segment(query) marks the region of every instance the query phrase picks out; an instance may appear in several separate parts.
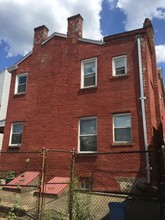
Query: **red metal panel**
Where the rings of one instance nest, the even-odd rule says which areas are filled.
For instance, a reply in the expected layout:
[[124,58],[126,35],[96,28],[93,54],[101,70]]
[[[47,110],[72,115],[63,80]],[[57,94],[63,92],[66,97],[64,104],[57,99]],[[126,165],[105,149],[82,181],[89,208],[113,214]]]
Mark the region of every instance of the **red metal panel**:
[[30,184],[33,180],[39,176],[39,172],[25,172],[15,178],[11,181],[5,186],[2,188],[7,189],[7,188],[10,189],[21,189],[26,186]]
[[61,192],[68,186],[70,179],[71,178],[65,177],[55,177],[53,178],[44,185],[44,188],[43,193],[48,194],[57,195]]

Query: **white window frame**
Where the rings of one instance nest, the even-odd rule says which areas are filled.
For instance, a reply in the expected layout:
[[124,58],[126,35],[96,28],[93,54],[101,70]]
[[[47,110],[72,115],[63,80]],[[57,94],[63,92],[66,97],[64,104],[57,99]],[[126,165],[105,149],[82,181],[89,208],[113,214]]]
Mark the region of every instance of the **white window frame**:
[[[22,142],[22,138],[23,128],[23,122],[15,122],[11,124],[10,136],[9,145],[10,146],[20,146]],[[13,126],[15,125],[18,124],[22,125],[22,133],[15,133],[16,134],[20,134],[21,136],[21,143],[14,143],[13,145],[12,141],[12,137],[14,133],[13,134]]]
[[[94,58],[83,60],[81,62],[81,89],[85,88],[96,87],[97,85],[97,58],[96,57]],[[84,64],[90,63],[91,62],[95,62],[95,81],[94,85],[86,86],[84,86],[84,77],[85,79],[84,70]]]
[[[127,56],[126,55],[122,55],[122,56],[113,57],[112,62],[112,72],[113,76],[123,76],[127,75]],[[116,74],[116,61],[121,60],[119,59],[124,59],[124,61],[125,73],[121,74]]]
[[[113,117],[113,143],[131,143],[132,141],[132,128],[131,117],[131,113],[122,113],[120,114],[114,114]],[[119,128],[130,128],[131,130],[131,140],[127,141],[122,141],[124,140],[120,141],[115,140],[115,129],[117,129],[117,128],[121,129]],[[130,126],[128,127],[129,126],[125,127],[121,126],[121,127],[115,127],[115,117],[120,116],[126,116],[124,115],[129,115],[130,117]]]
[[[28,73],[21,73],[23,74],[18,74],[16,75],[15,86],[14,94],[25,94],[27,89],[27,82],[28,78]],[[25,75],[27,77],[26,80],[26,84],[25,91],[21,92],[18,92],[19,80],[20,77],[24,77]]]
[[[91,117],[83,117],[79,119],[79,123],[78,128],[79,126],[78,131],[78,153],[96,153],[97,152],[98,142],[97,140],[98,136],[97,125],[98,121],[97,123],[97,117],[95,116]],[[96,150],[94,151],[81,151],[80,148],[80,138],[81,136],[96,136]],[[92,120],[90,119],[95,119],[96,121],[96,134],[95,135],[91,134],[91,135],[90,134],[86,135],[88,134],[84,135],[80,135],[80,127],[81,121],[86,120]]]

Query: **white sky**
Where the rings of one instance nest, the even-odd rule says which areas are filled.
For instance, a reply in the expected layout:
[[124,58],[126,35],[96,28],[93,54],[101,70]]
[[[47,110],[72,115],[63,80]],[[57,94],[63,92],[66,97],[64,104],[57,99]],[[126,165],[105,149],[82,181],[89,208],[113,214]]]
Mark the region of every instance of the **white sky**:
[[33,37],[33,31],[35,27],[42,25],[46,25],[50,31],[49,35],[54,32],[65,33],[67,32],[67,18],[76,14],[80,13],[84,19],[84,34],[87,38],[91,38],[94,36],[97,38],[102,38],[100,28],[99,18],[100,20],[99,14],[101,10],[101,4],[102,0],[85,0],[81,1],[75,0],[27,0],[0,0],[0,40],[4,39],[3,40],[9,43],[10,48],[6,48],[9,52],[9,57],[18,53],[23,54],[31,50]]
[[[117,0],[109,0],[109,1],[114,3],[114,1],[119,9],[123,10],[123,11],[126,16],[125,26],[125,30],[130,30],[138,28],[142,25],[144,21],[147,17],[151,19],[156,18],[160,20],[164,20],[165,22],[165,0]],[[157,45],[156,47],[157,61],[158,63],[162,62],[161,63],[165,62],[165,43],[162,45]],[[164,35],[164,39],[165,41],[165,37]]]
[[[123,10],[126,16],[126,20],[125,27],[126,30],[130,30],[132,29],[139,28],[144,21],[146,17],[150,18],[152,21],[152,18],[164,19],[165,21],[165,11],[162,10],[163,7],[165,10],[165,0],[123,0],[118,0],[117,3],[117,7],[118,7],[122,10]],[[117,2],[114,0],[110,0],[108,1],[113,1]]]
[[[13,56],[19,54],[24,54],[28,52],[32,49],[33,33],[33,29],[38,26],[45,24],[50,30],[49,35],[54,32],[67,33],[67,18],[76,14],[80,13],[84,19],[83,36],[87,38],[100,40],[102,37],[101,33],[100,20],[100,16],[102,0],[43,0],[0,0],[0,43],[2,40],[8,43],[9,47],[5,48],[8,52],[8,56]],[[128,30],[142,27],[145,18],[148,17],[151,19],[156,18],[165,20],[165,10],[160,9],[165,7],[165,0],[137,0],[139,1],[131,0],[108,0],[110,5],[109,7],[113,10],[114,7],[118,7],[123,11],[126,16],[126,20],[123,21],[125,26],[125,30]],[[165,62],[165,44],[163,45],[157,45],[156,49],[157,51],[157,62]]]

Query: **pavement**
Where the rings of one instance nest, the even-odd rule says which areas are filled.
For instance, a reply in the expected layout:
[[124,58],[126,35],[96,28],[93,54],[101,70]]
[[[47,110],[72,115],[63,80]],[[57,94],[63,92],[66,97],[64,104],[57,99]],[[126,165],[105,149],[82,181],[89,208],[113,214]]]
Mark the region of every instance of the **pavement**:
[[[19,209],[24,211],[30,215],[34,215],[38,209],[38,198],[37,193],[35,197],[34,194],[35,190],[22,192],[22,193],[18,192],[14,192],[6,190],[3,190],[1,186],[0,191],[0,213],[4,213],[3,207],[5,207],[7,211],[6,214],[13,207],[18,207]],[[126,199],[125,198],[124,196],[117,196],[110,194],[106,194],[102,193],[98,194],[94,194],[78,193],[77,202],[79,202],[82,207],[88,206],[89,203],[90,209],[90,213],[94,220],[100,220],[100,219],[104,220],[108,219],[109,213],[109,208],[108,206],[109,202],[121,202]],[[68,218],[68,213],[69,195],[68,190],[66,190],[58,196],[48,196],[44,197],[43,202],[42,212],[48,214],[49,216],[51,212],[53,216],[62,216],[58,219],[62,219],[67,220]],[[7,219],[4,215],[0,215],[0,220]],[[21,217],[16,219],[24,219],[26,219],[25,216],[22,218]],[[87,204],[84,204],[86,200]],[[27,217],[28,220],[30,218],[28,217]]]

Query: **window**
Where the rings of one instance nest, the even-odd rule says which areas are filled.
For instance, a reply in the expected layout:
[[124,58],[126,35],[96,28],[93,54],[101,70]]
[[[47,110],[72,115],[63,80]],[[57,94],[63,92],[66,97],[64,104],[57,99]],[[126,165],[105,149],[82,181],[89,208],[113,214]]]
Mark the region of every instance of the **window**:
[[93,87],[97,85],[97,59],[95,58],[91,59],[82,61],[81,66],[81,88],[84,88]]
[[91,117],[93,118],[84,118],[80,119],[79,128],[79,152],[96,152],[97,150],[97,121],[95,117]]
[[113,118],[114,138],[114,142],[130,142],[132,141],[131,128],[131,116],[128,112],[127,114],[115,114]]
[[27,80],[27,73],[23,73],[25,74],[20,74],[16,76],[15,92],[15,94],[21,94],[26,92]]
[[88,190],[92,189],[93,182],[92,177],[83,177],[81,176],[79,177],[81,190]]
[[117,57],[114,57],[112,62],[114,63],[112,65],[113,69],[113,76],[115,76],[126,75],[127,73],[127,69],[126,56],[121,56]]
[[10,143],[10,145],[14,146],[14,145],[18,146],[17,145],[21,144],[22,138],[23,127],[23,123],[21,122],[17,123],[13,123],[11,127]]

